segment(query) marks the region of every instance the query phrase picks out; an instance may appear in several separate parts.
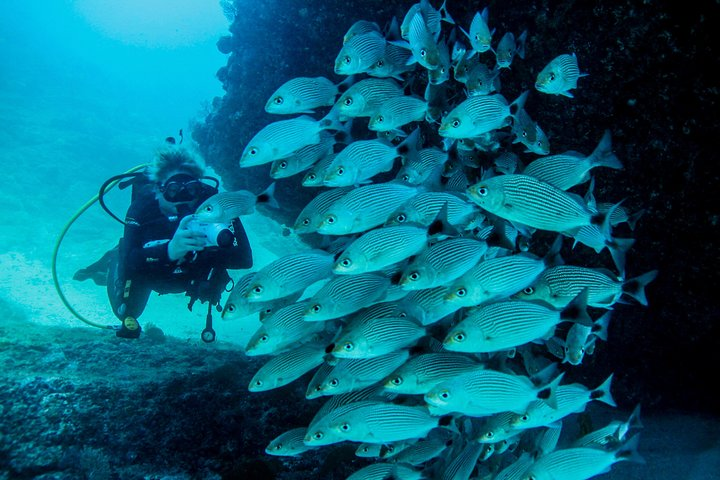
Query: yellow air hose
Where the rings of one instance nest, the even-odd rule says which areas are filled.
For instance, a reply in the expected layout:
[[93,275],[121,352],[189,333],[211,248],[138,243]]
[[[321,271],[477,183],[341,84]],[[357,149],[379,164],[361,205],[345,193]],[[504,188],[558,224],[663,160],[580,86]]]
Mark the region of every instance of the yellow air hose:
[[[115,325],[105,325],[85,318],[71,305],[62,291],[58,278],[57,271],[57,258],[60,246],[66,234],[74,222],[89,208],[99,199],[99,193],[81,207],[70,219],[63,228],[55,244],[52,256],[51,266],[53,281],[55,289],[66,308],[76,317],[83,322],[91,326],[104,329],[115,329]],[[124,173],[127,174],[132,173],[147,167],[146,163],[132,168]],[[120,180],[118,179],[110,183],[105,190],[105,192],[115,187]]]

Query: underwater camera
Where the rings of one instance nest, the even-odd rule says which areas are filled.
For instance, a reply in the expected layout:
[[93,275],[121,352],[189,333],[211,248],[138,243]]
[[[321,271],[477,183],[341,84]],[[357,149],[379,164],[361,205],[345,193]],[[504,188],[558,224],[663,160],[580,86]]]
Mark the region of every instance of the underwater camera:
[[197,220],[191,220],[186,226],[186,228],[196,233],[204,234],[205,238],[205,246],[216,246],[224,248],[232,246],[234,241],[234,235],[230,229],[228,224],[224,223],[211,223],[201,222]]

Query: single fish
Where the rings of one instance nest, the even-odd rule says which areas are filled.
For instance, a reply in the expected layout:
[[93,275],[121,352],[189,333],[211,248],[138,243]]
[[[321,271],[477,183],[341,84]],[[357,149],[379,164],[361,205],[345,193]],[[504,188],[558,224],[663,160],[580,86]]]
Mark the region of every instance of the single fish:
[[383,224],[390,214],[418,192],[417,187],[390,182],[388,183],[372,184],[353,189],[327,209],[325,216],[317,226],[317,232],[328,235],[343,235],[362,232],[374,228]]
[[428,70],[435,70],[441,66],[441,56],[435,37],[428,28],[421,12],[417,12],[410,22],[407,38],[409,47],[412,53],[409,63],[418,63]]
[[488,10],[486,6],[481,12],[476,12],[471,24],[469,33],[460,27],[463,32],[468,38],[473,50],[467,55],[472,56],[478,53],[482,53],[491,50],[491,46],[492,36],[495,30],[494,28],[491,32],[488,26]]
[[563,308],[584,289],[588,288],[588,305],[594,307],[609,308],[621,299],[622,295],[628,295],[646,307],[648,303],[645,294],[645,287],[656,278],[658,271],[654,270],[633,278],[625,280],[604,269],[597,269],[568,265],[557,265],[546,270],[529,286],[517,294],[518,299],[533,301],[540,301],[557,308]]
[[270,176],[275,179],[286,178],[306,170],[322,159],[333,153],[333,148],[336,143],[335,138],[331,135],[327,134],[325,135],[321,134],[321,142],[317,144],[309,145],[298,150],[290,156],[286,158],[275,160],[271,166]]
[[596,339],[607,341],[608,328],[611,315],[611,311],[609,311],[593,322],[592,326],[587,326],[579,324],[574,324],[568,331],[566,338],[562,345],[562,357],[563,363],[569,363],[572,365],[580,365],[585,355],[593,353]]
[[404,270],[399,282],[402,288],[409,290],[427,289],[446,285],[461,276],[478,263],[487,250],[487,242],[466,238],[453,238],[444,240],[434,244],[415,257]]
[[569,480],[588,479],[609,471],[613,464],[622,461],[632,461],[638,463],[645,463],[644,459],[637,453],[637,448],[639,437],[636,435],[621,445],[611,450],[607,450],[596,448],[569,448],[557,450],[537,459],[521,476],[521,480]]
[[527,147],[526,151],[540,155],[547,155],[550,151],[550,146],[549,141],[546,135],[537,123],[533,121],[524,109],[519,109],[515,116],[512,128],[512,132],[515,137],[512,143],[521,143]]
[[375,303],[384,297],[390,285],[390,279],[374,273],[367,273],[358,275],[340,276],[333,278],[316,292],[307,302],[307,307],[302,315],[306,322],[320,322],[337,318],[356,312]]
[[252,392],[266,391],[287,385],[323,363],[325,354],[325,343],[306,343],[273,357],[259,369],[250,381],[248,389]]
[[246,355],[251,356],[275,354],[294,346],[303,341],[309,341],[312,335],[318,333],[323,329],[323,325],[304,322],[303,315],[308,301],[292,304],[279,310],[267,318],[250,339],[245,349]]
[[612,151],[611,131],[606,130],[598,145],[592,153],[586,156],[578,152],[570,151],[537,159],[532,162],[524,169],[523,174],[531,176],[550,184],[562,190],[566,190],[590,180],[590,171],[597,167],[606,167],[614,169],[622,169],[623,165]]
[[383,355],[366,358],[345,358],[338,360],[324,379],[317,388],[320,395],[337,395],[369,387],[379,382],[407,361],[410,353],[406,350],[400,350]]
[[472,68],[468,74],[465,82],[467,90],[468,96],[488,95],[501,89],[499,69],[490,70],[485,64],[479,63]]
[[284,297],[303,290],[318,281],[327,278],[331,271],[334,256],[322,250],[311,250],[285,255],[271,262],[259,270],[247,287],[244,294],[250,302],[261,302]]
[[585,73],[580,73],[577,59],[575,53],[571,54],[564,54],[557,57],[544,67],[537,77],[535,86],[538,91],[548,94],[562,95],[573,99],[573,95],[569,90],[577,88],[577,79],[588,75]]
[[271,441],[265,449],[265,453],[275,456],[297,456],[307,451],[315,449],[314,447],[310,447],[304,444],[303,439],[306,434],[307,427],[301,427],[292,429],[283,433]]
[[374,63],[366,73],[370,76],[380,78],[393,78],[397,80],[403,81],[403,74],[408,72],[414,70],[414,65],[408,63],[412,55],[411,51],[404,47],[388,41],[385,46],[384,56]]
[[201,222],[210,223],[229,223],[234,219],[240,216],[253,214],[257,204],[265,204],[274,208],[280,208],[274,196],[275,185],[274,181],[270,186],[258,195],[246,190],[242,190],[227,192],[220,192],[210,197],[201,204],[196,210],[194,218]]
[[343,128],[336,116],[336,111],[332,111],[322,120],[316,120],[306,115],[286,120],[282,120],[268,124],[264,127],[249,141],[240,158],[240,167],[250,167],[265,164],[291,155],[296,151],[311,144],[317,144],[322,141],[321,132],[328,130],[342,130]]
[[461,307],[445,300],[450,291],[445,287],[436,287],[436,288],[417,290],[412,291],[399,302],[399,307],[402,313],[417,319],[424,325],[429,325],[437,322],[461,308]]
[[397,96],[389,99],[382,103],[375,113],[370,119],[368,126],[369,129],[375,131],[385,131],[398,130],[409,123],[424,120],[427,112],[428,106],[427,102],[423,99],[412,96]]
[[320,223],[326,212],[332,205],[336,201],[353,189],[349,187],[331,189],[323,192],[314,197],[302,210],[295,221],[292,229],[298,234],[311,233],[315,231],[315,227]]
[[574,441],[570,447],[598,447],[606,448],[615,446],[623,443],[626,439],[628,433],[633,429],[644,428],[640,419],[640,405],[637,405],[625,421],[614,420],[605,426],[591,432]]
[[392,458],[398,464],[406,464],[418,466],[430,461],[441,456],[448,448],[452,446],[457,439],[457,435],[447,429],[439,428],[430,431],[426,437],[418,440]]
[[507,411],[518,412],[524,412],[533,400],[541,399],[553,405],[555,404],[555,392],[564,374],[561,374],[548,384],[535,386],[529,378],[522,376],[504,373],[488,369],[481,369],[462,374],[453,379],[441,383],[433,387],[424,397],[426,402],[434,408],[434,413],[447,413],[456,412],[471,416],[485,416]]
[[416,152],[416,155],[409,155],[398,172],[396,179],[415,185],[421,185],[435,172],[440,173],[448,159],[448,153],[436,147],[431,147],[422,149]]
[[490,443],[494,444],[517,436],[522,431],[512,427],[511,422],[517,414],[509,411],[490,415],[479,430],[475,440],[481,443]]
[[426,227],[414,225],[398,225],[375,229],[364,233],[350,244],[337,259],[333,267],[335,273],[341,275],[354,275],[369,272],[379,271],[419,253],[427,246],[430,233]]
[[393,393],[417,395],[426,393],[439,383],[452,379],[461,374],[478,369],[485,368],[482,364],[468,356],[451,353],[428,353],[418,355],[411,358],[403,365],[387,376],[383,384],[386,390]]
[[410,318],[406,317],[382,317],[380,318],[370,318],[359,322],[355,321],[348,324],[343,330],[333,345],[331,352],[336,358],[369,358],[387,355],[413,345],[426,334],[426,329]]
[[437,39],[441,31],[441,20],[451,24],[455,23],[446,8],[446,2],[445,0],[438,11],[434,9],[428,0],[422,0],[418,3],[412,5],[406,14],[400,26],[400,33],[402,38],[407,39],[409,38],[410,25],[415,16],[419,12],[423,17],[423,19],[433,37]]
[[451,55],[449,47],[445,40],[441,40],[437,46],[439,57],[439,64],[437,68],[433,70],[428,70],[428,82],[432,85],[439,85],[445,83],[449,78],[452,65]]
[[584,297],[582,293],[562,311],[548,308],[540,304],[522,301],[505,301],[483,306],[470,311],[460,323],[450,329],[444,340],[444,347],[451,351],[474,353],[487,353],[511,349],[536,340],[550,338],[554,333],[556,326],[563,322],[571,322],[592,325],[592,321],[586,311],[586,302],[587,292]]
[[353,118],[356,117],[370,117],[376,113],[379,108],[383,103],[391,98],[403,95],[403,89],[394,80],[386,79],[369,78],[360,81],[353,85],[341,95],[336,104],[337,109],[342,116]]
[[332,187],[353,186],[366,182],[377,174],[392,170],[396,163],[402,162],[407,158],[415,155],[420,129],[416,129],[406,140],[396,146],[380,140],[364,140],[353,142],[344,149],[335,157],[324,178],[324,185]]
[[441,478],[446,479],[469,479],[479,460],[483,451],[488,446],[475,442],[468,441],[461,450],[451,457],[443,469]]
[[415,224],[428,226],[435,221],[443,208],[447,204],[447,222],[451,225],[457,227],[464,227],[476,218],[479,212],[473,204],[465,200],[462,195],[457,195],[453,193],[437,192],[421,192],[409,199],[387,217],[386,225],[392,225]]
[[316,108],[333,105],[340,90],[346,87],[346,84],[336,84],[327,78],[322,77],[298,77],[290,80],[283,84],[271,95],[265,105],[265,111],[272,114],[286,114],[313,113]]
[[352,36],[343,46],[336,58],[334,70],[336,74],[343,75],[352,75],[366,72],[384,55],[386,41],[380,33],[373,31]]
[[442,137],[453,138],[472,138],[510,125],[512,117],[512,107],[521,108],[524,103],[527,93],[525,92],[510,105],[501,94],[489,95],[478,95],[469,97],[444,117],[438,131]]
[[523,59],[525,58],[525,44],[527,37],[527,29],[521,33],[516,42],[515,35],[511,32],[505,33],[496,47],[496,63],[498,68],[510,68],[510,67],[515,55],[516,55]]

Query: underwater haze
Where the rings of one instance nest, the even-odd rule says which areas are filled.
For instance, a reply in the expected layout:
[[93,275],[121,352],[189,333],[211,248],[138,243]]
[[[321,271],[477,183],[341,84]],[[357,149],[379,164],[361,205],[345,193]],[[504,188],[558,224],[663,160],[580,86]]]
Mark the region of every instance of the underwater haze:
[[[0,480],[397,479],[587,478],[720,480],[720,421],[713,368],[720,343],[717,301],[719,223],[716,198],[719,159],[712,139],[720,125],[716,74],[720,5],[710,0],[683,5],[671,0],[491,0],[484,2],[425,0],[275,1],[217,0],[4,0],[0,9],[0,199],[0,472]],[[224,292],[214,317],[215,343],[201,341],[208,306],[199,302],[190,311],[185,294],[150,295],[139,340],[119,338],[105,287],[72,277],[117,244],[124,228],[93,201],[104,181],[152,160],[169,136],[201,154],[224,190],[260,193],[272,184],[279,207],[260,205],[241,218],[253,250],[252,270],[230,270],[234,297]],[[360,116],[340,107],[344,89],[367,79],[389,79],[388,97]],[[610,291],[543,297],[543,289],[565,265],[576,265]],[[483,198],[493,182],[532,176],[533,190],[499,206]],[[289,80],[299,79],[307,104],[286,115],[265,107]],[[493,125],[452,137],[452,121],[484,118],[491,95],[501,112]],[[542,160],[559,153],[593,164],[591,196],[587,173],[542,167]],[[508,326],[498,337],[461,345],[487,312]],[[292,176],[277,173],[280,163],[318,144],[331,145]],[[439,261],[437,286],[412,290],[409,265],[431,268]],[[277,295],[263,312],[253,310],[249,272],[261,272],[251,279]],[[308,228],[300,223],[302,212],[325,192],[337,194]],[[114,189],[104,197],[111,212],[124,219],[131,191]],[[587,327],[587,316],[596,323],[579,344],[580,360],[571,356],[570,325]],[[439,71],[427,56],[446,41],[448,76],[430,81]],[[518,43],[507,68],[493,69],[508,31]],[[556,91],[539,80],[556,65],[573,78]],[[545,214],[568,206],[583,206],[571,220]],[[313,118],[287,124],[273,137],[267,126],[306,114]],[[352,71],[341,63],[353,56],[377,55]],[[597,222],[606,201],[623,220]],[[463,236],[472,249],[451,251],[448,236]],[[546,321],[544,333],[525,331],[527,318]],[[423,226],[397,226],[399,212],[414,216]],[[425,172],[416,149],[441,162]],[[393,128],[378,127],[379,109],[397,121]],[[256,147],[274,146],[261,162],[248,153]],[[227,310],[232,303],[253,311],[238,317]],[[67,306],[53,283],[54,266]],[[358,178],[345,181],[337,166]],[[312,184],[308,171],[325,179]]]

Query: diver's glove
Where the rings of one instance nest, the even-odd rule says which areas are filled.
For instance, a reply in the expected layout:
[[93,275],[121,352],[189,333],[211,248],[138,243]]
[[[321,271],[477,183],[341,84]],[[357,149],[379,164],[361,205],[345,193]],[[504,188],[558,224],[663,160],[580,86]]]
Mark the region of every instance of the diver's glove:
[[175,233],[173,237],[168,244],[168,258],[172,261],[177,261],[182,259],[187,254],[194,251],[199,251],[203,250],[206,244],[205,241],[205,235],[202,233],[198,233],[188,229],[179,228]]

